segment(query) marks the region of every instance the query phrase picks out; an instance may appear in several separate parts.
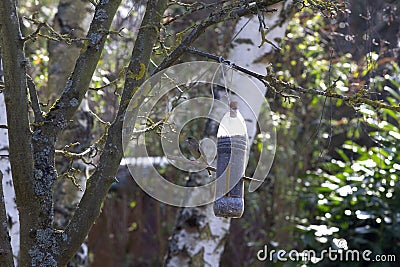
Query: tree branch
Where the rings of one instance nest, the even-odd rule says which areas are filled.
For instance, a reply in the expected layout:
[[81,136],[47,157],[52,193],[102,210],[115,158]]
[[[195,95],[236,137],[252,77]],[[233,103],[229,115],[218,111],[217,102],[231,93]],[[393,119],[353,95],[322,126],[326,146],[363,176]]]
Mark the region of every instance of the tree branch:
[[238,1],[233,3],[222,9],[216,13],[211,15],[202,21],[189,32],[178,46],[174,50],[170,55],[168,55],[154,71],[153,74],[154,74],[174,64],[185,51],[185,48],[189,46],[210,26],[216,24],[220,22],[239,18],[240,17],[252,14],[257,14],[258,10],[272,12],[277,10],[267,10],[268,6],[276,3],[282,0],[270,0],[268,1]]
[[42,112],[40,108],[37,92],[35,84],[32,78],[28,75],[27,76],[27,82],[32,108],[34,115],[35,119],[35,123],[39,123],[43,121],[43,116]]
[[315,89],[308,89],[298,86],[296,86],[288,82],[279,79],[272,73],[268,73],[265,75],[260,74],[240,66],[230,61],[223,58],[223,57],[214,55],[209,53],[203,52],[191,47],[185,47],[184,49],[188,52],[194,54],[225,64],[230,67],[246,74],[257,79],[263,83],[267,88],[285,98],[291,98],[289,97],[300,98],[296,95],[287,95],[283,93],[286,91],[293,91],[304,94],[316,95],[323,96],[331,98],[341,99],[350,106],[354,107],[359,104],[365,104],[373,107],[377,109],[386,109],[395,111],[400,112],[400,106],[396,106],[387,104],[377,100],[372,100],[364,96],[355,94],[354,96],[349,96],[343,95],[333,92],[334,84],[332,84],[329,90],[323,91]]
[[115,176],[123,154],[122,147],[122,125],[125,117],[125,113],[131,99],[145,79],[146,73],[153,47],[158,37],[162,16],[167,6],[167,0],[159,0],[157,1],[148,1],[145,14],[137,37],[128,68],[126,72],[126,79],[117,116],[108,131],[107,139],[97,167],[92,175],[88,180],[87,186],[84,194],[74,214],[63,235],[65,239],[60,239],[58,243],[60,247],[61,255],[59,261],[61,265],[66,264],[68,260],[79,247],[85,238],[94,222],[99,215],[101,206],[110,186],[115,180]]
[[107,37],[110,32],[109,31],[112,21],[121,0],[112,0],[108,1],[100,1],[96,7],[95,13],[87,35],[85,39],[81,53],[77,60],[73,72],[68,80],[67,84],[60,97],[50,109],[48,113],[45,116],[45,122],[47,126],[57,134],[65,127],[78,108],[87,91],[94,72],[100,58]]

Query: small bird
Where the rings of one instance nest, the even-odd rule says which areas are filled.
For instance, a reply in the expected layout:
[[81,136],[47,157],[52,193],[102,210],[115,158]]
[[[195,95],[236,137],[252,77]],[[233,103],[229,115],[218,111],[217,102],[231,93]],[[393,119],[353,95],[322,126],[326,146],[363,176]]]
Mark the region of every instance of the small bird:
[[[189,151],[194,158],[198,161],[205,164],[206,166],[210,166],[209,165],[207,161],[206,156],[202,148],[196,138],[189,136],[188,138],[187,136],[186,142],[188,143],[188,147]],[[209,175],[211,175],[211,173],[209,169],[207,169]]]

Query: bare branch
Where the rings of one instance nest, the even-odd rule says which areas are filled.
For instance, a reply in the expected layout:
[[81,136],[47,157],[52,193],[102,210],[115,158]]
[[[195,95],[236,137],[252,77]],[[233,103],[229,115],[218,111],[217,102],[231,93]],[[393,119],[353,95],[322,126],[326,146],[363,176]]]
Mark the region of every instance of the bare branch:
[[90,28],[86,37],[84,43],[80,56],[78,58],[74,69],[61,96],[50,109],[50,110],[45,116],[45,121],[52,130],[57,134],[62,130],[78,108],[88,89],[91,79],[101,55],[106,38],[110,33],[109,29],[114,16],[121,0],[112,1],[101,1],[97,4],[94,16]]
[[90,109],[88,109],[89,114],[90,114],[95,118],[102,124],[107,125],[105,126],[110,126],[110,123],[106,121],[105,121],[102,119],[95,113]]
[[169,112],[165,117],[160,120],[156,122],[155,122],[148,117],[146,118],[148,126],[146,128],[133,131],[132,133],[134,136],[145,133],[150,132],[155,130],[156,128],[161,129],[165,126],[165,124],[169,118],[170,114]]
[[92,0],[87,0],[95,7],[96,7],[98,3],[96,2],[98,1]]
[[[74,42],[81,42],[85,40],[87,40],[87,38],[71,38],[73,31],[73,30],[66,34],[62,34],[58,32],[46,22],[45,21],[41,21],[32,17],[25,17],[23,18],[38,26],[37,27],[36,30],[32,33],[21,39],[25,42],[30,41],[31,41],[35,42],[39,36],[47,39],[50,40],[58,42],[63,42],[69,45],[73,43]],[[46,29],[48,33],[49,34],[45,34],[41,33],[41,29]]]
[[378,100],[372,100],[362,95],[356,94],[352,96],[348,96],[340,94],[333,92],[334,87],[334,83],[325,91],[314,89],[308,89],[298,86],[296,86],[288,82],[280,80],[273,75],[267,75],[264,81],[266,82],[267,86],[271,86],[275,88],[281,88],[281,91],[287,90],[288,91],[293,91],[302,93],[307,94],[324,96],[330,98],[334,98],[343,100],[347,104],[352,107],[356,107],[357,105],[364,104],[368,105],[377,109],[383,109],[392,110],[400,113],[400,106],[396,106],[388,104]]
[[34,115],[35,119],[35,123],[39,123],[43,121],[43,115],[39,104],[37,92],[35,84],[31,77],[28,74],[27,76],[27,82],[32,108]]
[[73,161],[76,160],[82,160],[85,164],[90,165],[94,167],[96,167],[96,165],[91,161],[85,158],[85,157],[89,158],[93,158],[95,157],[101,152],[105,142],[105,139],[107,136],[108,129],[110,125],[107,122],[105,132],[95,143],[91,145],[83,151],[78,153],[68,151],[68,149],[76,145],[79,145],[79,142],[73,144],[67,145],[62,149],[58,150],[55,150],[55,155],[60,156],[62,156]]
[[[40,31],[43,27],[48,27],[52,29],[47,23],[43,22],[34,22],[38,24],[38,25],[35,31],[22,39],[25,42],[29,40],[36,41],[38,35]],[[33,21],[35,20],[31,19],[24,17],[29,20]]]

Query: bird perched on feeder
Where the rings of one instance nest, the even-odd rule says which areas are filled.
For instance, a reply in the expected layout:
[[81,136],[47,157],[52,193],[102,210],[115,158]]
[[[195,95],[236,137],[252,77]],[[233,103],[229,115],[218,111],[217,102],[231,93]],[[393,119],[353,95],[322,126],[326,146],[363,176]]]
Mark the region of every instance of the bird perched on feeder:
[[[209,165],[207,161],[206,156],[202,148],[196,138],[189,136],[188,138],[187,136],[186,143],[187,141],[189,151],[194,158],[198,161],[204,164],[208,167]],[[209,175],[211,175],[211,172],[208,168],[207,170]]]

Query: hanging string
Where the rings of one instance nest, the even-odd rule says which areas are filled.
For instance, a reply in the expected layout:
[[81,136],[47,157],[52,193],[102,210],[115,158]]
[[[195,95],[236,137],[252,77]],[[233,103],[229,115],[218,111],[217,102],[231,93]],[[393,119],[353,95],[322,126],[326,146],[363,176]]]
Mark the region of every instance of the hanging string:
[[[213,76],[211,87],[214,83],[214,79],[215,80],[218,73],[221,73],[222,77],[222,82],[225,92],[225,96],[227,100],[228,107],[230,106],[231,100],[231,92],[228,88],[227,79],[226,80],[226,75],[225,73],[227,72],[226,68],[228,68],[232,70],[233,71],[231,64],[229,61],[223,61],[225,60],[221,57],[219,57],[219,65]],[[231,83],[233,74],[232,72],[231,79]],[[210,109],[210,113],[212,108],[212,106]],[[214,95],[213,97],[213,102],[214,100]]]
[[229,107],[231,103],[231,99],[230,90],[228,90],[226,77],[225,76],[225,70],[226,66],[224,65],[222,61],[222,57],[220,57],[220,65],[222,69],[222,76],[225,92],[227,99],[228,105]]
[[[224,68],[228,67],[232,72],[230,82],[231,85],[233,77],[233,72],[232,63],[229,61],[224,61],[223,57],[221,56],[220,55],[219,60],[220,65],[216,71],[213,76],[211,87],[212,98],[213,100],[212,104],[210,108],[208,116],[209,115],[210,115],[213,108],[214,102],[215,97],[213,87],[215,77],[219,70],[222,69],[222,74],[223,84],[225,91],[226,99],[227,97],[228,106],[229,108],[231,101],[231,94],[230,90],[228,90],[227,84],[225,76],[225,70]],[[249,18],[246,22],[231,39],[228,44],[232,44],[235,41],[238,36],[245,28],[250,22],[252,18]],[[230,48],[230,45],[226,45],[222,51],[221,50],[221,54],[226,51],[229,46]]]
[[[230,82],[232,82],[233,75],[233,71],[232,64],[230,61],[224,61],[222,56],[220,56],[219,59],[220,66],[218,67],[213,76],[212,82],[210,86],[210,88],[212,99],[212,103],[209,110],[208,115],[209,117],[211,113],[214,106],[215,97],[214,88],[214,84],[215,77],[218,72],[220,68],[222,68],[223,84],[229,107],[231,102],[231,96],[229,91],[228,93],[227,83],[226,83],[224,67],[228,66],[232,71],[231,79]],[[231,39],[228,44],[231,44],[235,41],[238,36],[250,22],[252,18],[249,18],[246,22],[239,30]],[[226,51],[229,46],[230,48],[230,45],[228,45],[224,47],[224,48],[221,52],[221,54]]]

